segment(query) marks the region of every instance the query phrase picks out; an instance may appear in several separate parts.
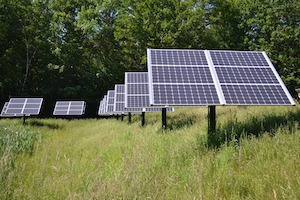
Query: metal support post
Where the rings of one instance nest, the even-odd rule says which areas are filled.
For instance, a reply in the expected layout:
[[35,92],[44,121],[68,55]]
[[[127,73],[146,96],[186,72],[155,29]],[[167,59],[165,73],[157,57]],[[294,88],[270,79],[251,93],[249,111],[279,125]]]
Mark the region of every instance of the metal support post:
[[142,112],[141,116],[142,120],[141,121],[141,125],[144,126],[145,124],[145,112]]
[[130,124],[132,122],[131,117],[131,112],[129,112],[128,115],[128,123]]
[[167,127],[167,109],[166,108],[162,108],[162,129],[166,129]]
[[208,134],[213,133],[216,131],[216,106],[208,106]]

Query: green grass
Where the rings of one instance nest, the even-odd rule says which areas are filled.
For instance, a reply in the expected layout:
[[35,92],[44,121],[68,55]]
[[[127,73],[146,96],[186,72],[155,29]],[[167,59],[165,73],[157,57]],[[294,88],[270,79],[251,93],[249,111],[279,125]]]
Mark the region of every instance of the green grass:
[[[23,127],[20,120],[0,120],[0,135],[10,135],[13,141],[21,141],[27,145],[20,146],[25,150],[10,151],[11,158],[13,164],[6,166],[6,174],[2,179],[0,186],[0,199],[148,199],[300,199],[300,153],[299,149],[300,137],[299,123],[300,115],[300,107],[217,107],[217,132],[207,137],[207,108],[178,109],[173,113],[168,114],[168,128],[165,132],[161,130],[161,119],[160,114],[146,114],[146,126],[141,128],[139,116],[134,116],[132,125],[127,123],[127,117],[124,122],[113,119],[66,120],[48,119],[29,119],[27,125]],[[24,137],[16,134],[16,130],[22,130]],[[0,152],[2,162],[4,154]],[[0,145],[4,140],[0,137]]]

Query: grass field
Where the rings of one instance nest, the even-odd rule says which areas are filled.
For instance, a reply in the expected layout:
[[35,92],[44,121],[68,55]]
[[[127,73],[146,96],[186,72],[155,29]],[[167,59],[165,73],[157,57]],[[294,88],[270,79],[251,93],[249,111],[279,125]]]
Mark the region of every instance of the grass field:
[[207,108],[178,109],[173,113],[168,114],[168,130],[162,132],[160,114],[146,114],[146,126],[141,128],[139,116],[134,116],[132,124],[127,124],[127,117],[124,122],[111,119],[63,120],[59,119],[29,119],[24,127],[20,119],[4,119],[0,121],[0,199],[300,199],[300,131],[299,127],[300,113],[300,106],[295,107],[217,107],[217,130],[215,134],[207,135]]

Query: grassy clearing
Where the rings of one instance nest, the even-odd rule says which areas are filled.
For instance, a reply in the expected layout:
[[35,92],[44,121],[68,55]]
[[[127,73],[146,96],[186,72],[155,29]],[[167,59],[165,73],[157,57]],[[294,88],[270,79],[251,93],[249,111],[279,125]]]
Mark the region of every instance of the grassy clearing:
[[207,137],[207,109],[203,108],[183,109],[177,109],[175,113],[168,114],[169,130],[161,131],[161,119],[159,114],[146,114],[146,127],[140,127],[139,116],[134,116],[132,125],[112,119],[91,120],[28,120],[28,125],[24,127],[20,126],[21,122],[14,120],[0,120],[1,127],[14,126],[25,130],[35,135],[42,135],[42,139],[34,141],[34,151],[30,153],[23,153],[13,152],[14,166],[10,168],[1,185],[0,199],[144,199],[294,199],[300,199],[300,153],[299,149],[300,137],[299,123],[300,115],[300,107],[217,107],[218,132],[212,136]]

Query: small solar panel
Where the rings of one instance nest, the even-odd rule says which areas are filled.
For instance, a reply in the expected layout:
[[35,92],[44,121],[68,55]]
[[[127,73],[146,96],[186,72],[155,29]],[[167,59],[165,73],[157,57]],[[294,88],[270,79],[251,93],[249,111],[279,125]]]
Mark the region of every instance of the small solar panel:
[[83,101],[57,101],[55,105],[55,106],[54,110],[53,115],[60,116],[74,116],[83,115],[85,111],[86,103]]
[[115,98],[114,104],[114,108],[113,112],[115,113],[119,113],[123,114],[128,112],[125,111],[125,85],[123,84],[116,84],[115,87],[115,93],[114,100]]
[[106,110],[105,112],[108,114],[113,114],[114,110],[115,95],[115,91],[113,90],[108,90],[107,95]]
[[8,102],[5,102],[5,103],[2,109],[1,114],[0,116],[2,117],[6,117],[13,116],[15,115],[10,115],[6,114],[7,106],[8,106]]
[[98,113],[98,115],[106,115],[106,106],[107,102],[106,104],[107,99],[107,95],[104,96],[104,97],[100,102]]
[[[129,112],[159,112],[163,109],[155,107],[150,107],[149,87],[148,72],[125,72],[125,110]],[[169,107],[167,110],[168,112],[174,111],[174,108]]]
[[4,115],[9,116],[23,116],[23,115],[27,116],[34,115],[38,115],[40,111],[43,100],[43,98],[11,98],[7,104],[6,105],[6,109]]
[[222,51],[171,49],[148,49],[147,54],[150,89],[150,104],[156,106],[163,106],[224,105],[295,105],[295,103],[265,52],[239,51]]

